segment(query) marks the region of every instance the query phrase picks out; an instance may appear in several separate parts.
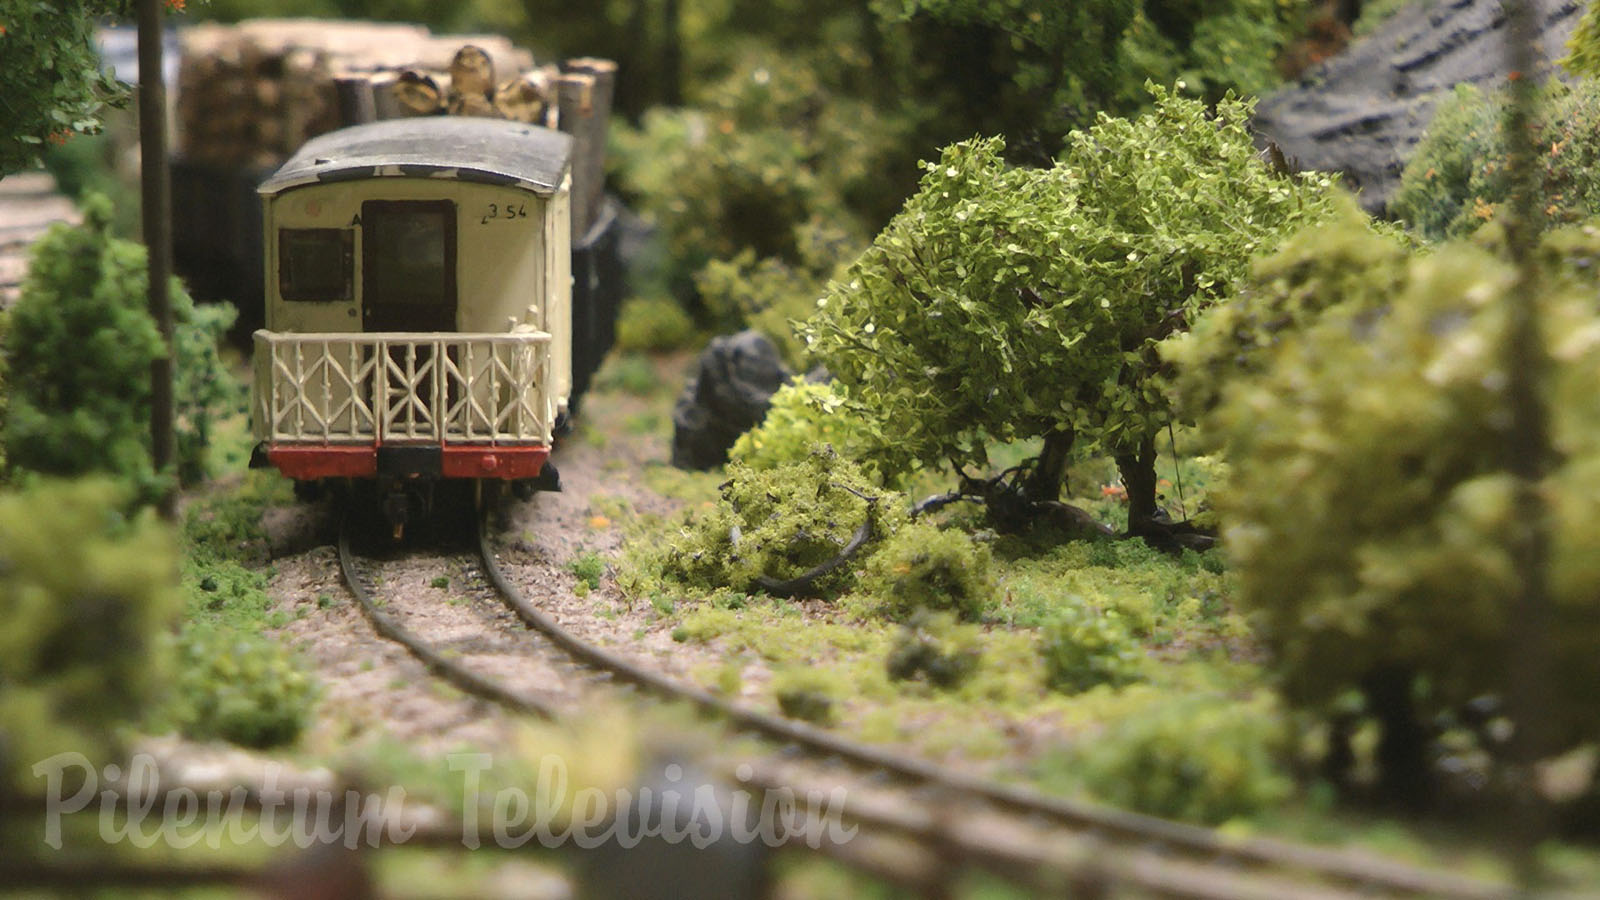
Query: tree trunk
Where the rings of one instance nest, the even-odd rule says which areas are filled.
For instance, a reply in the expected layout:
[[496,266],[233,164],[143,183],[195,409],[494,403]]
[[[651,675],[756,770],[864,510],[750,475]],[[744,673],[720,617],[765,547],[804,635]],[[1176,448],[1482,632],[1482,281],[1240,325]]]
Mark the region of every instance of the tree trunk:
[[1410,809],[1421,808],[1431,797],[1431,777],[1427,763],[1428,734],[1418,720],[1412,699],[1413,677],[1408,670],[1393,666],[1383,666],[1362,680],[1362,689],[1369,711],[1379,722],[1381,734],[1377,750],[1380,796]]
[[1135,453],[1117,453],[1115,459],[1128,497],[1128,534],[1141,535],[1152,532],[1156,511],[1156,493],[1157,481],[1155,469],[1156,453],[1154,437],[1142,440]]
[[1065,471],[1070,458],[1070,453],[1076,434],[1070,429],[1049,433],[1045,438],[1036,466],[1024,485],[1024,490],[1027,500],[1032,503],[1054,502],[1058,500],[1065,480]]
[[669,106],[681,106],[683,102],[682,77],[683,59],[680,0],[665,0],[663,7],[663,27],[660,63],[661,102]]

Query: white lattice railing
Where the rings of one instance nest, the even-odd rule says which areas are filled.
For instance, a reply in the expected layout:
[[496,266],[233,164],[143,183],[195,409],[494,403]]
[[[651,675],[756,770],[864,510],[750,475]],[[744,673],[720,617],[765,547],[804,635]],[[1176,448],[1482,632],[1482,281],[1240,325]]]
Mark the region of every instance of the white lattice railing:
[[548,333],[462,334],[351,333],[297,334],[259,330],[255,334],[252,424],[257,440],[341,443],[430,442],[549,442],[554,409],[548,393],[551,337]]

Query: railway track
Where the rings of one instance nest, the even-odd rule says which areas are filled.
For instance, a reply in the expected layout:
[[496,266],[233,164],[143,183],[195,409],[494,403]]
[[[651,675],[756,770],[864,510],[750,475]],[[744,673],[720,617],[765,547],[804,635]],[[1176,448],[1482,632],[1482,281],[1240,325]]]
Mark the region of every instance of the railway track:
[[[1072,890],[1075,895],[1110,896],[1112,887],[1132,889],[1137,895],[1218,900],[1225,898],[1280,898],[1284,900],[1334,900],[1338,898],[1427,897],[1486,900],[1519,896],[1513,887],[1391,861],[1363,853],[1314,847],[1262,837],[1229,837],[1207,828],[1061,798],[964,773],[759,710],[671,678],[612,651],[583,640],[525,599],[498,563],[488,528],[477,517],[477,566],[502,603],[545,643],[603,678],[636,686],[643,692],[692,706],[786,751],[756,765],[723,761],[718,768],[751,789],[817,796],[842,787],[849,798],[843,816],[871,845],[890,844],[896,851],[863,858],[860,845],[810,846],[852,865],[914,885],[920,871],[940,879],[956,865],[988,869],[1038,889]],[[363,580],[346,523],[339,532],[339,562],[347,584],[378,634],[403,645],[436,675],[465,692],[515,711],[547,718],[560,718],[558,705],[518,693],[476,673],[412,633],[382,609]]]

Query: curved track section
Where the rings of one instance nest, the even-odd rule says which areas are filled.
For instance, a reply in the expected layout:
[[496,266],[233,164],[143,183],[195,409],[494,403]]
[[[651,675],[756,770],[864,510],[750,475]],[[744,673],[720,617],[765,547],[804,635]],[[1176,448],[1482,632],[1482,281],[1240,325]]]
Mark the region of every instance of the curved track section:
[[366,582],[362,579],[357,558],[351,550],[348,520],[342,520],[339,529],[338,554],[341,573],[347,586],[376,632],[383,637],[401,645],[426,666],[429,672],[468,694],[513,710],[547,719],[556,718],[556,710],[547,703],[518,694],[453,662],[431,645],[406,629],[380,608]]
[[[943,795],[975,799],[996,810],[1052,823],[1095,838],[1220,866],[1295,873],[1358,890],[1361,896],[1413,896],[1485,900],[1514,896],[1511,888],[1442,872],[1420,869],[1364,854],[1310,847],[1264,838],[1230,838],[1206,828],[1116,809],[1076,802],[958,772],[881,747],[859,743],[827,731],[738,704],[696,686],[683,684],[579,637],[525,600],[498,564],[487,530],[480,521],[478,535],[483,571],[511,609],[525,623],[578,660],[664,698],[686,702],[722,718],[742,730],[798,747],[817,757],[829,758],[931,788]],[[1208,892],[1157,891],[1166,896],[1215,896]]]

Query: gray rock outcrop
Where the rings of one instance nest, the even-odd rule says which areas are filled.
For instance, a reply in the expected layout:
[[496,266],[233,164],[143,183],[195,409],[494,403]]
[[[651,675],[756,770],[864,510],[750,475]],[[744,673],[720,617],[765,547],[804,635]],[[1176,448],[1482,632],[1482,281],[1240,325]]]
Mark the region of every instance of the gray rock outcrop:
[[[1343,52],[1305,73],[1300,84],[1265,97],[1257,107],[1255,126],[1261,136],[1277,143],[1296,168],[1343,172],[1346,184],[1359,192],[1361,202],[1371,213],[1382,214],[1398,185],[1401,171],[1432,117],[1436,104],[1458,83],[1471,83],[1489,89],[1505,82],[1508,72],[1505,49],[1506,17],[1499,0],[1437,0],[1406,5],[1378,29],[1352,44]],[[1584,5],[1576,0],[1533,0],[1538,11],[1539,52],[1548,73],[1566,52],[1565,43],[1576,25]]]
[[733,335],[715,337],[700,357],[696,376],[687,383],[675,407],[672,465],[687,469],[709,469],[726,462],[729,450],[740,435],[762,421],[770,406],[770,396],[792,377],[772,342],[755,330],[746,330]]

